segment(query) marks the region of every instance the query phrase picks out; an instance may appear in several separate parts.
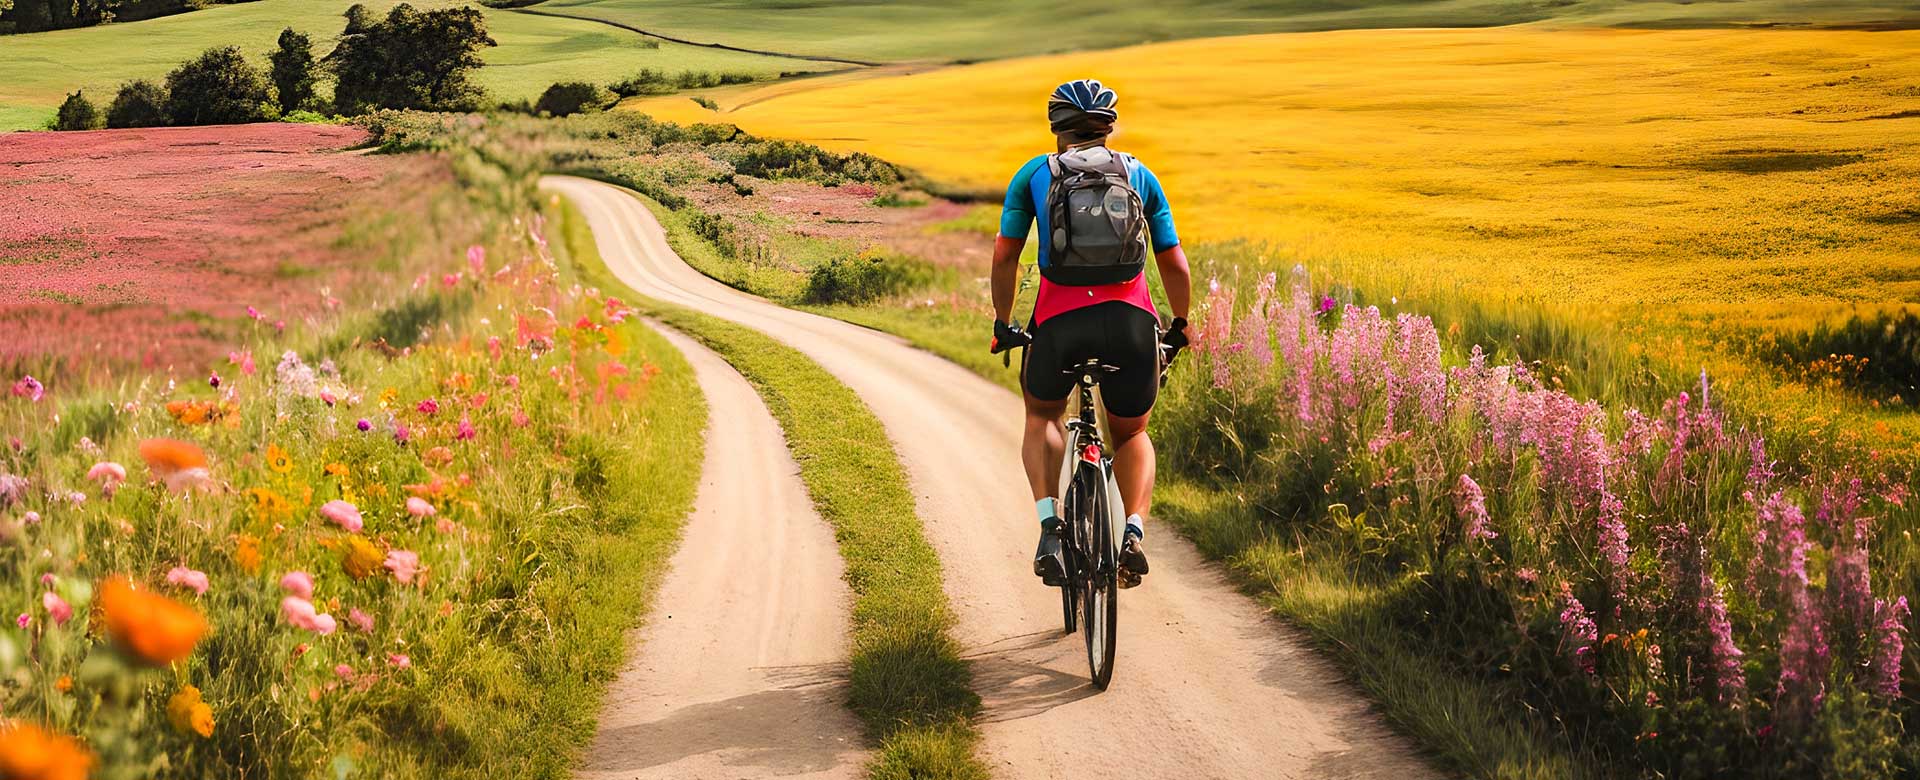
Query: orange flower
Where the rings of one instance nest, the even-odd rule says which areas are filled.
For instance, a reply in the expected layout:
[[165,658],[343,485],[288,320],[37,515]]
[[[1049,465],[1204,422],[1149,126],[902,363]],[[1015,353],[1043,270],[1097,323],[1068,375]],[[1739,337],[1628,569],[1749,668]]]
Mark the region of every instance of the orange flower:
[[70,675],[63,675],[57,679],[55,685],[56,689],[63,693],[70,693],[73,687],[73,682]]
[[31,725],[17,722],[0,722],[0,777],[9,780],[85,780],[95,759],[88,750],[72,738],[50,733]]
[[172,490],[180,490],[203,483],[208,480],[207,459],[203,450],[195,444],[174,439],[156,438],[142,441],[139,446],[139,455],[147,464],[155,479],[164,483]]
[[164,665],[186,658],[209,629],[206,620],[195,610],[165,597],[138,589],[133,582],[123,576],[115,575],[102,584],[99,598],[108,635],[135,656],[153,665]]
[[267,466],[274,472],[284,474],[289,472],[293,467],[292,459],[284,449],[274,444],[270,444],[266,451]]
[[211,737],[214,726],[213,714],[210,707],[202,700],[201,693],[197,687],[189,685],[184,687],[170,698],[167,705],[167,713],[169,721],[177,731],[183,734],[197,734],[203,738]]
[[241,534],[234,538],[235,547],[232,556],[236,564],[243,570],[249,574],[254,574],[258,572],[262,563],[262,557],[259,547],[260,543],[257,538],[249,534]]

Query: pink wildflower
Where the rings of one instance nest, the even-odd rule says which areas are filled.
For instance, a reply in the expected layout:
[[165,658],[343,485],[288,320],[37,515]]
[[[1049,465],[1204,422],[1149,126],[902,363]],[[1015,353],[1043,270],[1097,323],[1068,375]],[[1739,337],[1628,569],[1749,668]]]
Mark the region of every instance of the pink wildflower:
[[458,423],[456,429],[455,439],[464,441],[473,439],[477,434],[476,430],[469,417],[463,416]]
[[362,418],[356,422],[356,429],[362,432],[369,431],[372,427],[371,423],[368,419]]
[[334,669],[335,674],[343,680],[351,680],[354,675],[354,671],[350,665],[342,663],[337,665]]
[[1596,668],[1592,645],[1599,639],[1597,624],[1592,620],[1583,604],[1571,595],[1566,595],[1565,606],[1559,617],[1565,636],[1564,643],[1582,670],[1589,674],[1595,674]]
[[434,399],[429,398],[421,401],[417,404],[416,409],[421,413],[430,416],[436,414],[439,410],[439,406]]
[[304,599],[311,599],[314,591],[314,584],[311,575],[303,571],[293,571],[284,575],[279,582],[280,587],[288,594]]
[[31,623],[31,616],[27,613],[20,613],[14,621],[19,629],[26,629]]
[[85,475],[88,480],[100,482],[103,496],[111,497],[119,485],[126,480],[126,469],[118,463],[104,461],[95,463]]
[[174,567],[167,572],[166,581],[170,584],[192,590],[198,595],[205,595],[210,586],[209,576],[204,572],[183,567]]
[[349,610],[348,621],[360,633],[373,633],[375,626],[375,622],[372,616],[356,607]]
[[22,517],[23,524],[30,526],[38,524],[43,520],[37,511],[27,511]]
[[324,636],[333,633],[337,628],[337,622],[330,615],[318,613],[314,605],[308,600],[298,596],[290,595],[283,598],[281,605],[282,616],[290,625]]
[[31,402],[38,402],[43,398],[45,389],[43,384],[29,375],[25,375],[11,386],[11,394],[15,397],[25,397]]
[[391,665],[400,670],[411,669],[411,660],[407,655],[395,653],[388,653],[388,659]]
[[417,496],[410,496],[405,503],[406,511],[412,516],[416,518],[430,517],[436,515],[436,509],[427,501]]
[[419,558],[416,552],[404,550],[393,550],[388,553],[383,566],[393,574],[396,580],[404,584],[411,584],[420,568]]
[[485,265],[486,251],[484,247],[476,244],[471,246],[467,249],[466,256],[470,268],[477,274],[483,272]]
[[55,593],[51,591],[42,593],[42,605],[55,625],[64,625],[73,617],[73,609],[68,603]]
[[352,504],[343,500],[336,499],[324,503],[319,511],[324,518],[340,526],[348,532],[356,533],[363,529],[363,519],[359,510]]
[[262,313],[253,305],[248,305],[245,309],[246,314],[249,318],[257,321],[262,319],[263,317]]
[[28,491],[29,483],[25,477],[9,474],[0,474],[0,508],[9,507],[24,500]]
[[1465,523],[1465,538],[1472,541],[1485,541],[1497,538],[1498,534],[1491,529],[1483,492],[1478,484],[1468,474],[1462,473],[1457,484],[1455,499],[1457,511]]
[[1901,595],[1891,603],[1881,602],[1877,605],[1878,622],[1876,633],[1877,652],[1872,661],[1871,678],[1875,692],[1883,697],[1896,698],[1901,694],[1902,666],[1909,608],[1907,598]]
[[221,379],[217,372],[212,372],[209,377],[208,383],[211,388],[218,389],[221,383]]

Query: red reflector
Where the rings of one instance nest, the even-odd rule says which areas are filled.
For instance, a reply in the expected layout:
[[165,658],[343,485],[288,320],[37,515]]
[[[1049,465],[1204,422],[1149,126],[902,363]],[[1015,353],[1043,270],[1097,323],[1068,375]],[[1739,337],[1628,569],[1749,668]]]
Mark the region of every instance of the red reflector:
[[1082,457],[1086,462],[1097,464],[1100,460],[1100,451],[1098,447],[1094,445],[1087,445],[1084,450]]

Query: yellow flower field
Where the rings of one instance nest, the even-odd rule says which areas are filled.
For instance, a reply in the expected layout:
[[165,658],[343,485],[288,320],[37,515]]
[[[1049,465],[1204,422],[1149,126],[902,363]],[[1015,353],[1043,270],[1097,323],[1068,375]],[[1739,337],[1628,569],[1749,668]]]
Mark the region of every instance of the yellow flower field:
[[1050,147],[1042,101],[1052,85],[1070,77],[1098,76],[1121,92],[1121,122],[1114,146],[1141,154],[1165,182],[1187,241],[1250,238],[1276,242],[1298,260],[1380,280],[1592,309],[1642,304],[1680,313],[1726,315],[1739,322],[1805,324],[1853,305],[1880,307],[1920,296],[1920,32],[1697,30],[1693,31],[1504,29],[1355,31],[1210,39],[992,63],[906,75],[863,73],[716,93],[718,115],[678,96],[627,104],[670,121],[731,121],[756,134],[800,139],[838,150],[862,150],[918,169],[938,180],[981,190],[999,189],[1021,161]]

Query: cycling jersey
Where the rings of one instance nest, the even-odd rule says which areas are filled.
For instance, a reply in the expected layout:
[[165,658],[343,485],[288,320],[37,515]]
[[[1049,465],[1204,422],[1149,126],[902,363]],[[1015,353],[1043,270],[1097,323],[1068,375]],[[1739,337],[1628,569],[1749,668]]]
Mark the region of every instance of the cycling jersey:
[[[1049,218],[1043,209],[1052,180],[1051,167],[1046,163],[1052,155],[1038,155],[1021,167],[1010,183],[1004,201],[999,234],[1004,237],[1025,240],[1037,218],[1041,237],[1051,236]],[[1110,301],[1124,301],[1156,315],[1144,273],[1131,280],[1115,284],[1080,287],[1060,285],[1041,279],[1033,320],[1036,325],[1062,313]],[[1155,254],[1178,246],[1179,242],[1169,206],[1157,177],[1145,165],[1130,155],[1119,153],[1128,170],[1130,184],[1140,196],[1147,216],[1150,242]],[[1042,266],[1049,264],[1049,242],[1043,239],[1037,247]]]

